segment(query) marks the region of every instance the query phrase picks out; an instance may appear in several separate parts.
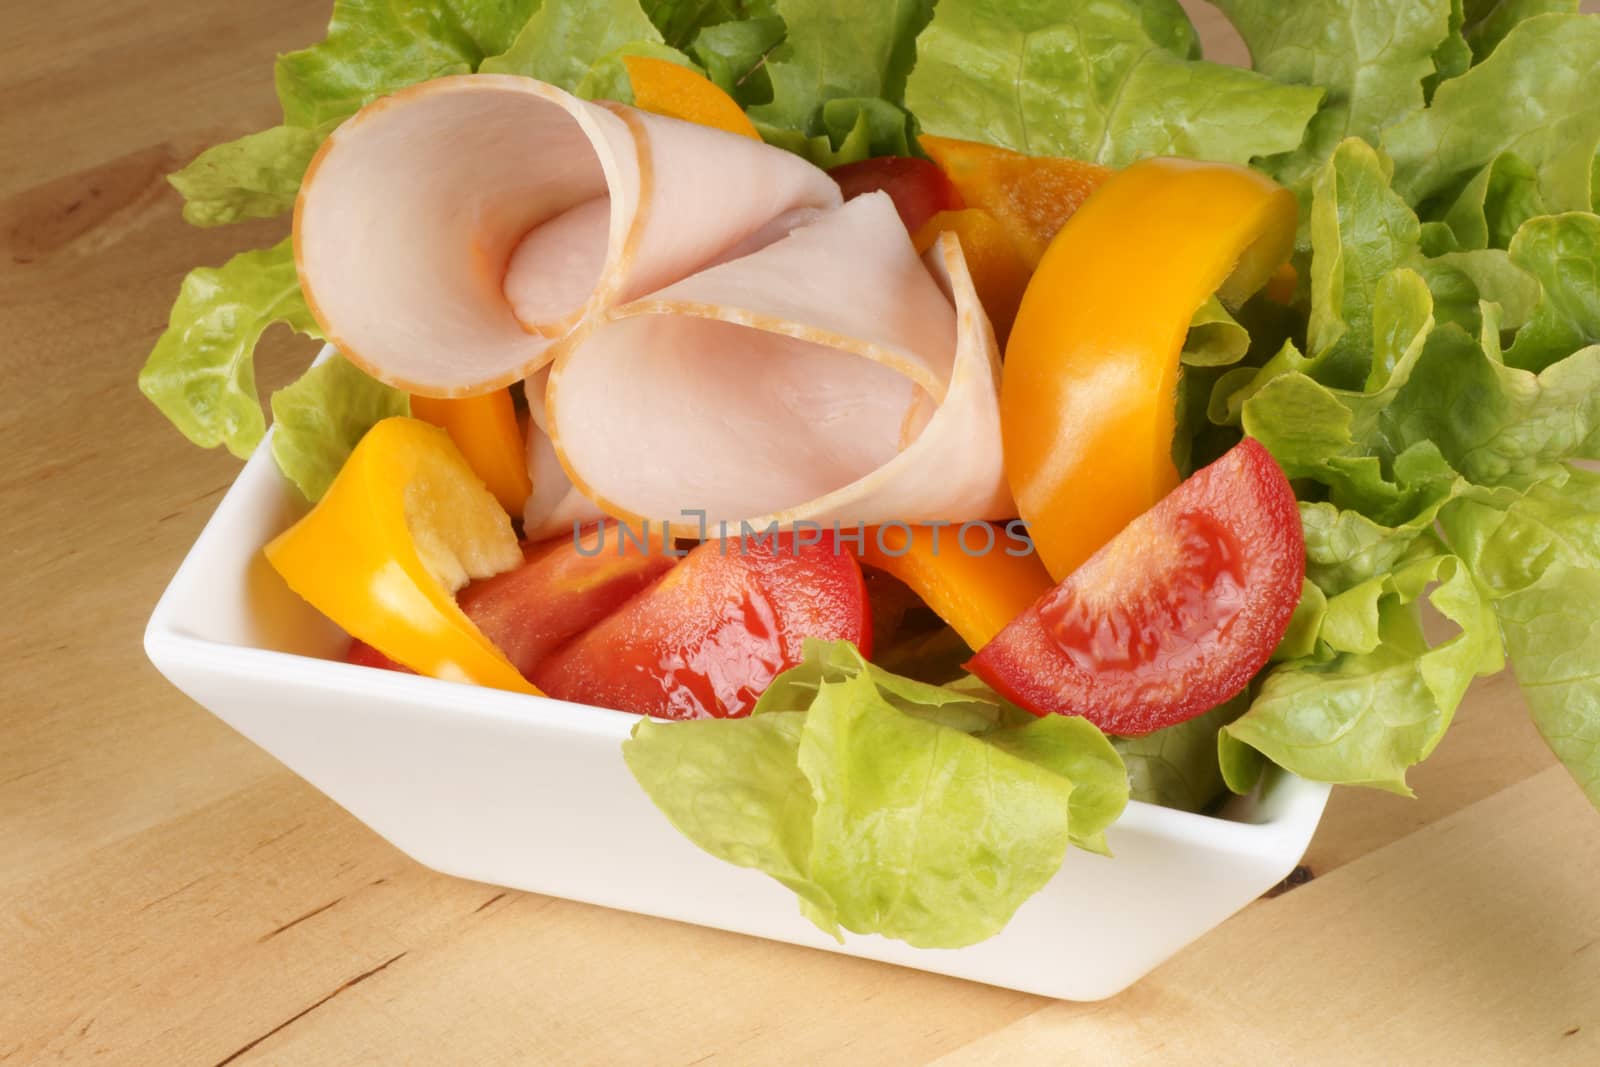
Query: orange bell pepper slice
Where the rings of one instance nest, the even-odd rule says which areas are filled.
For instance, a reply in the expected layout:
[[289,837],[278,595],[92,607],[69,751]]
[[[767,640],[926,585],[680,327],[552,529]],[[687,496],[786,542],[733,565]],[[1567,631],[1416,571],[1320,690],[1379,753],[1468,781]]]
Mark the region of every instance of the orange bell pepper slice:
[[992,145],[928,135],[918,138],[922,148],[943,169],[969,208],[983,208],[1001,223],[1026,258],[1030,269],[1038,264],[1051,240],[1082,203],[1114,172],[1097,164],[1056,157],[1034,157]]
[[642,110],[672,117],[760,140],[760,136],[752,122],[737,102],[713,82],[691,69],[668,60],[641,56],[624,56],[622,61],[628,73],[636,106]]
[[962,550],[957,527],[906,526],[894,525],[868,529],[856,554],[862,564],[887,572],[908,586],[973,649],[980,649],[1056,584],[1035,554],[1012,556],[1005,551],[1005,538],[997,531],[993,549],[979,556]]
[[925,253],[943,231],[954,232],[958,237],[979,298],[989,316],[998,340],[1004,344],[1034,268],[1008,231],[990,212],[977,208],[938,212],[914,234],[914,243],[919,254]]
[[1267,298],[1282,305],[1288,306],[1293,304],[1297,293],[1299,278],[1297,270],[1292,263],[1283,263],[1267,282],[1262,291]]
[[532,694],[537,691],[459,608],[452,594],[470,579],[488,577],[520,565],[524,558],[507,515],[477,477],[444,431],[416,419],[396,417],[379,422],[363,436],[325,495],[305,517],[265,546],[266,558],[296,593],[352,635],[400,664],[427,676]]
[[1056,235],[1025,294],[1006,351],[1001,387],[1002,436],[1008,480],[1039,554],[1053,577],[1062,580],[1131,521],[1157,503],[1180,480],[1171,458],[1180,354],[1193,313],[1214,293],[1236,302],[1260,289],[1292,252],[1298,213],[1293,194],[1245,167],[1154,158],[1111,176]]
[[520,517],[532,489],[528,468],[525,434],[519,422],[510,389],[501,389],[481,396],[450,399],[411,396],[411,412],[413,416],[445,430],[475,472],[510,515]]

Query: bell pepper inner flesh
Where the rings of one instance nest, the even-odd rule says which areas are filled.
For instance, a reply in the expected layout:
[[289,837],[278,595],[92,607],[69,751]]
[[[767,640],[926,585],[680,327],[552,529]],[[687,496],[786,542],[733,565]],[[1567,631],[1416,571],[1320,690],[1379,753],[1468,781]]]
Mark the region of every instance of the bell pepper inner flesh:
[[1110,176],[1055,236],[1025,292],[1008,342],[1001,386],[1001,420],[1007,478],[1040,556],[1051,574],[1060,581],[1179,483],[1171,452],[1181,349],[1194,312],[1214,293],[1236,303],[1260,289],[1292,252],[1298,211],[1293,195],[1265,177],[1238,166],[1152,158]]
[[445,430],[472,468],[511,516],[521,516],[532,489],[527,460],[525,432],[518,419],[513,398],[508,387],[475,397],[441,399],[418,396],[411,396],[412,416]]
[[267,559],[296,593],[355,637],[421,675],[532,694],[537,691],[457,606],[452,593],[470,578],[483,577],[520,565],[523,556],[506,514],[479,481],[443,431],[413,418],[390,418],[378,423],[363,437],[324,496],[306,516],[265,546]]
[[993,145],[924,134],[918,142],[955,185],[968,207],[983,209],[1000,222],[1031,269],[1036,266],[1055,234],[1094,190],[1114,172],[1103,166],[1063,157],[1031,156]]

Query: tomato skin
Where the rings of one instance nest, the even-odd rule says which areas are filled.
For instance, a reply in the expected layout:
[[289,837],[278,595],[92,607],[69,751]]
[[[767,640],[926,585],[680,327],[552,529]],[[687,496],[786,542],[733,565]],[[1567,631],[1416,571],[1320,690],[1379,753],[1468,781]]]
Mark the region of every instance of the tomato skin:
[[763,540],[708,541],[693,549],[675,569],[609,617],[544,661],[531,677],[535,685],[552,697],[671,719],[745,716],[776,675],[801,661],[805,637],[851,640],[870,655],[871,619],[863,577],[855,559],[826,534],[820,543],[796,546],[793,534]]
[[344,662],[359,666],[394,671],[402,673],[416,673],[403,665],[391,659],[370,645],[357,639],[352,639],[344,657]]
[[[577,537],[563,536],[538,544],[523,544],[524,565],[493,577],[471,583],[460,591],[456,600],[465,614],[526,678],[555,649],[602,620],[673,567],[678,559],[664,553],[659,537],[643,546],[622,536],[614,527],[590,526]],[[360,641],[352,642],[345,661],[365,666],[404,671],[404,667]]]
[[877,157],[833,168],[829,172],[839,186],[845,201],[866,193],[880,190],[889,194],[908,231],[914,234],[938,212],[961,210],[966,206],[958,190],[937,164],[925,159],[909,157]]
[[658,537],[641,548],[609,524],[585,529],[580,537],[562,536],[546,546],[529,546],[524,566],[465,587],[458,596],[458,604],[525,677],[531,678],[536,667],[560,646],[594,626],[677,564],[677,557],[665,553]]
[[1239,693],[1266,662],[1284,634],[1301,595],[1306,553],[1296,500],[1285,474],[1263,446],[1248,438],[1165,497],[1008,626],[970,661],[967,668],[1009,699],[1035,714],[1082,715],[1111,735],[1138,736],[1196,717]]

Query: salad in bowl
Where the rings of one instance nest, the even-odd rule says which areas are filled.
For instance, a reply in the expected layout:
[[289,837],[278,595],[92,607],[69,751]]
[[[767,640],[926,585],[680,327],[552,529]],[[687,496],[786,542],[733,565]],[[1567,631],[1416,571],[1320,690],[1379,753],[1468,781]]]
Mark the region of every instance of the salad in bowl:
[[[1512,666],[1549,745],[1600,804],[1600,479],[1580,461],[1600,457],[1600,112],[1584,82],[1600,64],[1600,21],[1568,4],[1308,3],[1287,15],[1258,0],[1221,2],[1255,57],[1253,70],[1209,63],[1176,0],[674,3],[663,0],[452,0],[401,6],[339,0],[325,41],[277,61],[283,124],[210,149],[171,178],[199,226],[293,214],[284,242],[190,274],[139,386],[197,444],[270,455],[304,506],[259,548],[277,582],[338,626],[354,686],[403,673],[638,716],[616,757],[673,827],[711,856],[771,875],[826,934],[877,934],[917,948],[963,948],[996,936],[1076,849],[1100,853],[1131,800],[1202,814],[1278,775],[1407,793],[1406,773],[1436,747],[1472,679]],[[327,343],[324,356],[270,400],[271,434],[252,378],[253,345],[276,322]],[[1441,638],[1420,623],[1426,605],[1451,625]]]

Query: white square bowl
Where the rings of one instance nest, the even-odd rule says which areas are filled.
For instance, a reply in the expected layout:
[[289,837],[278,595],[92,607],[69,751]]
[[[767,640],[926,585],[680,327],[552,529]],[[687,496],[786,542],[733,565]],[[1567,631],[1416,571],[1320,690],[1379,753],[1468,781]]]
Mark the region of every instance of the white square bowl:
[[1108,833],[1112,859],[1073,850],[1056,878],[1023,906],[1000,936],[961,950],[922,950],[876,936],[851,936],[840,946],[800,917],[793,894],[762,874],[722,863],[685,840],[654,807],[624,766],[619,747],[637,718],[620,712],[359,667],[321,657],[342,653],[346,636],[287,589],[265,561],[259,548],[304,512],[262,445],[232,486],[159,602],[144,636],[148,656],[170,681],[417,861],[450,875],[869,958],[1057,998],[1094,1001],[1117,993],[1284,878],[1303,854],[1324,810],[1328,788],[1279,773],[1254,797],[1235,800],[1216,818],[1134,802]]

